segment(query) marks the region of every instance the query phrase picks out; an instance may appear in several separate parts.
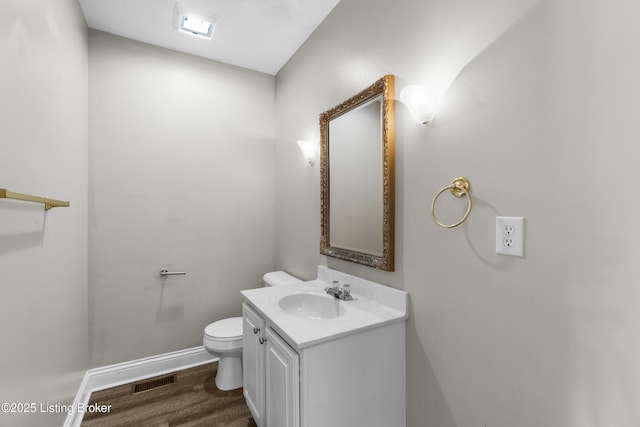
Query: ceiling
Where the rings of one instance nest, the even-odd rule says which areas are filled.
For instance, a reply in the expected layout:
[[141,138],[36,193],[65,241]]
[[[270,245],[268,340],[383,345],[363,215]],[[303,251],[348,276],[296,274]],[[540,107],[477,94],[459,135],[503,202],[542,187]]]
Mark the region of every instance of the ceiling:
[[[91,28],[162,47],[270,74],[275,75],[337,4],[338,0],[112,0],[79,0],[87,25]],[[212,39],[208,40],[178,31],[174,23],[174,8],[176,4],[218,17]]]

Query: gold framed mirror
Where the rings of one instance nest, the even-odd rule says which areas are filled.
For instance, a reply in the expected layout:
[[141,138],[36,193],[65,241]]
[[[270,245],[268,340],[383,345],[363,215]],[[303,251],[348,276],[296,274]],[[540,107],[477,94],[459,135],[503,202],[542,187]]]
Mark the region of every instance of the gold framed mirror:
[[387,75],[349,99],[320,115],[321,234],[320,253],[329,256],[388,271],[394,270],[395,153],[394,104],[394,76]]

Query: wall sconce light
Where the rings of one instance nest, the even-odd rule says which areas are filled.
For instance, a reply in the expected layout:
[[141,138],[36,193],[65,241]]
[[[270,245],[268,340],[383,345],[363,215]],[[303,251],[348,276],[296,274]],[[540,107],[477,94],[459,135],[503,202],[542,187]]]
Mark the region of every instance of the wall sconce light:
[[313,142],[304,140],[300,140],[297,142],[300,149],[305,160],[312,166],[315,164],[316,157],[318,152],[318,145]]
[[439,100],[438,94],[429,87],[422,85],[409,85],[402,90],[400,96],[401,101],[405,104],[414,120],[423,125],[426,125],[433,120],[436,114]]

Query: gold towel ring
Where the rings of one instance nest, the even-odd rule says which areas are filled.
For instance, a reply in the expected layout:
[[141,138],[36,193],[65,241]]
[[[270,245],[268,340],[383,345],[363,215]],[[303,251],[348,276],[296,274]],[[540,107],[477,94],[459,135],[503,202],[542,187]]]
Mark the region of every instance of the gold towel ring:
[[[452,181],[451,185],[440,190],[434,197],[431,204],[431,215],[434,222],[441,227],[446,228],[453,228],[463,223],[467,218],[472,208],[472,200],[470,194],[470,181],[465,177],[461,176],[456,178]],[[441,223],[437,218],[434,209],[437,198],[446,190],[450,190],[453,196],[460,198],[466,195],[468,202],[468,207],[464,215],[460,221],[449,225]]]

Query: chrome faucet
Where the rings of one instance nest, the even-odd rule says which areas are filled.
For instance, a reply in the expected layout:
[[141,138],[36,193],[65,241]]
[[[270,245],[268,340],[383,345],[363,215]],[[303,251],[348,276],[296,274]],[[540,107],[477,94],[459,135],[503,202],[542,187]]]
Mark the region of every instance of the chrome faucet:
[[325,292],[330,295],[334,296],[335,298],[339,298],[340,294],[342,293],[339,286],[339,282],[336,280],[333,281],[333,286],[331,287],[325,287]]
[[338,299],[346,301],[354,300],[351,295],[350,284],[345,284],[341,289],[337,280],[335,280],[332,287],[324,287],[327,294],[331,295]]

